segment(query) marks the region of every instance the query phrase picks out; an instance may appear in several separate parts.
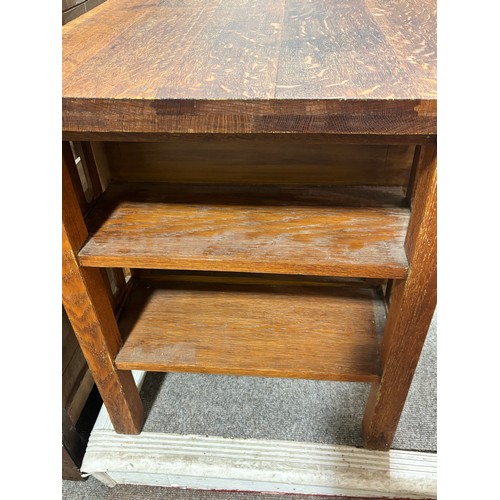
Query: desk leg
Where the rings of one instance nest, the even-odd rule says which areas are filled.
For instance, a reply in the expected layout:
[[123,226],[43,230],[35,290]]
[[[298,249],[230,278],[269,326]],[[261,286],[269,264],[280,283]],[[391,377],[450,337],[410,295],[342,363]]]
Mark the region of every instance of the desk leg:
[[116,432],[126,434],[139,434],[143,421],[143,406],[131,372],[117,370],[113,362],[121,345],[121,339],[114,313],[102,274],[99,269],[80,267],[77,254],[88,235],[74,183],[74,179],[69,173],[72,165],[67,162],[68,155],[63,154],[62,170],[63,174],[63,205],[62,249],[63,281],[62,285],[63,303],[84,355],[86,359]]
[[405,245],[410,267],[407,279],[394,281],[391,294],[391,300],[381,350],[382,375],[380,382],[373,384],[366,409],[363,424],[364,444],[366,448],[378,450],[388,450],[391,446],[433,314],[437,298],[437,237],[436,233],[437,221],[436,150],[435,146],[422,147],[417,167],[410,222]]

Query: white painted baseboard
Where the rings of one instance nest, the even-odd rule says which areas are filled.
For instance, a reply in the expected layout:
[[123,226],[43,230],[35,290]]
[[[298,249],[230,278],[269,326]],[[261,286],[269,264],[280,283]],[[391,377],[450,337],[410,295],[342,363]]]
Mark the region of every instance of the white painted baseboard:
[[[121,435],[115,433],[105,410],[103,409],[92,432],[81,470],[92,475],[106,484],[138,484],[190,488],[355,496],[375,496],[417,498],[436,498],[436,470],[437,458],[434,453],[400,451],[376,452],[354,447],[295,442],[245,439],[230,439],[210,436],[165,434],[144,432],[137,436]],[[143,373],[133,373],[139,386],[143,382]]]

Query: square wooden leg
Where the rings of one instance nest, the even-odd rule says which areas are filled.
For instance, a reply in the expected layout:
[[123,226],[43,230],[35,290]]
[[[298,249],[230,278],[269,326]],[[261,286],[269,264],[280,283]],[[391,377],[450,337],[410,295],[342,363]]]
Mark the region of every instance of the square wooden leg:
[[382,375],[380,382],[374,383],[369,398],[363,422],[364,443],[366,448],[380,450],[389,450],[395,433],[435,308],[437,297],[437,249],[436,220],[437,207],[436,170],[436,148],[432,146],[422,148],[416,173],[416,183],[412,203],[412,213],[405,245],[409,261],[410,269],[407,279],[395,281],[392,288],[390,305],[381,350]]
[[140,432],[143,420],[143,407],[131,371],[118,371],[114,364],[114,360],[121,346],[121,340],[112,305],[102,274],[99,269],[92,269],[80,267],[77,257],[77,253],[87,237],[87,230],[83,217],[79,200],[69,170],[73,165],[67,163],[68,154],[63,155],[63,213],[62,246],[63,282],[62,287],[63,303],[70,321],[116,431],[117,433],[136,434]]

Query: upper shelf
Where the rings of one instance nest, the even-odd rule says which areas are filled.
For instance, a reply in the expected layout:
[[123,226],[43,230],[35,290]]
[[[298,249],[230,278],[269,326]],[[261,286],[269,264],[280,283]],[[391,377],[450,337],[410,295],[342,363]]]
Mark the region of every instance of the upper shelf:
[[87,266],[226,271],[376,278],[405,278],[408,266],[404,246],[409,214],[408,209],[401,206],[401,198],[394,188],[372,187],[310,187],[262,186],[257,189],[247,186],[233,186],[146,184],[131,183],[111,186],[90,214],[87,222],[91,236],[79,254],[81,264]]
[[436,133],[436,9],[435,0],[317,0],[309,2],[293,0],[109,0],[97,8],[63,27],[63,129],[67,137],[78,133],[115,135],[126,134],[160,134],[170,132],[211,133],[281,132],[402,135],[432,135]]

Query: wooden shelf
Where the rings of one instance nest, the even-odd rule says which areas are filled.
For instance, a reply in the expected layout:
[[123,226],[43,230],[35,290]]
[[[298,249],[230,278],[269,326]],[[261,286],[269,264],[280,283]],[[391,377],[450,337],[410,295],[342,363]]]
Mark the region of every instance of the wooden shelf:
[[196,281],[185,281],[174,278],[157,281],[142,280],[135,283],[119,323],[120,329],[126,340],[115,361],[118,369],[127,370],[170,371],[351,381],[377,381],[380,373],[378,346],[385,319],[384,304],[374,288],[324,283],[319,287],[308,281],[302,286],[288,283],[253,285]]
[[402,204],[401,190],[397,188],[358,187],[231,186],[147,184],[131,184],[112,185],[87,219],[91,236],[79,254],[80,263],[85,266],[224,271],[385,278],[405,278],[408,266],[404,247],[409,211]]
[[[63,302],[117,433],[138,434],[144,421],[144,408],[130,369],[160,370],[379,382],[372,387],[363,420],[363,444],[370,449],[389,450],[436,303],[436,190],[437,177],[436,0],[385,1],[221,0],[126,0],[107,2],[63,27],[62,95],[63,171]],[[138,287],[132,291],[118,327],[113,309],[115,300],[101,270],[131,268]],[[222,277],[189,282],[188,273],[255,273],[244,283],[226,283]],[[93,199],[88,201],[68,141],[81,142],[86,169],[83,179],[92,189]],[[386,291],[388,314],[380,356],[378,336],[385,318],[385,303],[368,284],[396,280]],[[146,283],[139,275],[156,271],[184,273],[184,279]],[[289,276],[281,284],[259,281],[262,274]],[[386,186],[404,188],[412,217],[401,193]],[[367,286],[348,284],[353,277],[365,281]],[[344,281],[343,287],[329,284],[333,278]]]

